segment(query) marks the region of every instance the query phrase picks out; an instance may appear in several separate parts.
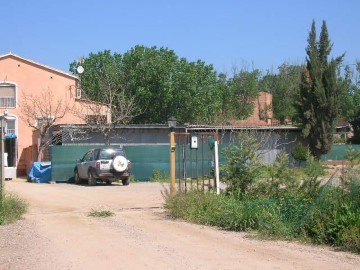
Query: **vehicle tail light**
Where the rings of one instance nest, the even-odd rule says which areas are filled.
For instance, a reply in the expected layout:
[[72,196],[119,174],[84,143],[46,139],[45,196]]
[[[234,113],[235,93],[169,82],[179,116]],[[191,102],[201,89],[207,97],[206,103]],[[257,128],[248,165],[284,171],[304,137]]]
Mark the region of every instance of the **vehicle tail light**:
[[96,162],[96,169],[100,169],[100,162]]
[[132,165],[130,161],[128,159],[128,170],[131,170],[132,169]]

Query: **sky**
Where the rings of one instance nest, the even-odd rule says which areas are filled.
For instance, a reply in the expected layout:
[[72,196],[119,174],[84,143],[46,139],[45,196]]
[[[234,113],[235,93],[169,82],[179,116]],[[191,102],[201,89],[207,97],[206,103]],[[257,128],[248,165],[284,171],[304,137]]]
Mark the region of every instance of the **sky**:
[[302,64],[305,60],[308,34],[314,19],[319,35],[322,21],[326,21],[330,38],[333,43],[332,57],[346,53],[344,64],[353,64],[360,59],[360,0],[223,0],[219,1],[207,0],[102,0],[0,0],[2,12],[0,18],[0,54],[13,53],[28,59],[65,71],[69,71],[69,64],[80,57],[105,50],[123,54],[136,45],[166,47],[172,50],[180,57],[184,57],[190,61],[203,60],[207,64],[212,64],[217,71],[231,73],[234,69],[259,69],[264,72],[269,71],[276,72],[278,66],[285,62],[289,64]]

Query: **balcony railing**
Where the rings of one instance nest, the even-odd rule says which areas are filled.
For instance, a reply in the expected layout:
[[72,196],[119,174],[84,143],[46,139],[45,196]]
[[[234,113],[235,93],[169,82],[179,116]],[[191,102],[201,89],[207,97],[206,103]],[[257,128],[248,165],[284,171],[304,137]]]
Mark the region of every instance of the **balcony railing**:
[[7,129],[6,132],[6,134],[12,134],[16,135],[16,130],[14,129]]
[[0,97],[0,107],[5,108],[14,108],[15,106],[15,98],[11,97]]

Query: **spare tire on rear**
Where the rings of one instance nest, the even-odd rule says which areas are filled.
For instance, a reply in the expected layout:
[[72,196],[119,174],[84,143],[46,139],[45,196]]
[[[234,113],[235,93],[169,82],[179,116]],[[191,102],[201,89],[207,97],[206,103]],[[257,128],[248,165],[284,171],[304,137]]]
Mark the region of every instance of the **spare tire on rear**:
[[126,170],[128,166],[128,160],[123,156],[117,156],[113,158],[113,160],[112,165],[114,170],[118,172],[122,172]]

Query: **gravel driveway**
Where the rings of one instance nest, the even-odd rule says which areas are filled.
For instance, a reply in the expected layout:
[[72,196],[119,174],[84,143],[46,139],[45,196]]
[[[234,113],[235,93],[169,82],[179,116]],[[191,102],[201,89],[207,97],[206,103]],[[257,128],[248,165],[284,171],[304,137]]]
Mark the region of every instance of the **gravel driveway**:
[[[9,192],[15,193],[29,203],[29,210],[24,219],[14,224],[0,227],[0,269],[37,269],[162,269],[360,269],[360,256],[348,253],[335,251],[329,248],[308,246],[292,243],[254,240],[247,238],[246,234],[222,231],[217,229],[168,219],[162,209],[163,199],[160,192],[165,188],[158,183],[131,183],[128,187],[118,184],[91,187],[68,184],[31,184],[20,178],[5,182],[5,189]],[[88,217],[88,213],[92,210],[109,210],[115,213],[113,217],[105,218]]]

